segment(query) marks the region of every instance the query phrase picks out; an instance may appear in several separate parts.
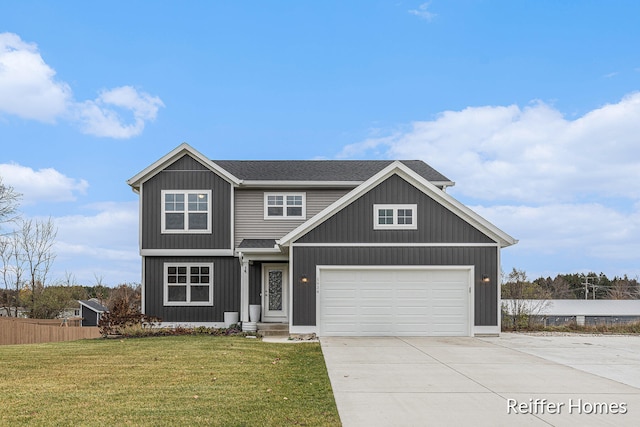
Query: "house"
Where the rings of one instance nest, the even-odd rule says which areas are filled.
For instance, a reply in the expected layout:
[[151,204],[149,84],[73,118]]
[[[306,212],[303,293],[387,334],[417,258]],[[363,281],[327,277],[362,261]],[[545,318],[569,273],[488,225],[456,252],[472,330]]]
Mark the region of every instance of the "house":
[[499,278],[501,249],[518,242],[446,193],[446,189],[454,183],[421,161],[213,161],[184,143],[127,181],[140,198],[139,241],[142,260],[142,309],[145,314],[161,317],[165,325],[223,326],[224,312],[239,312],[241,323],[249,321],[249,305],[261,305],[261,322],[287,323],[291,334],[315,333],[319,336],[459,335],[498,334],[500,330]]
[[81,313],[82,321],[81,326],[98,326],[101,318],[104,313],[108,311],[108,308],[103,305],[95,298],[92,298],[88,300],[79,300],[80,305],[81,309]]

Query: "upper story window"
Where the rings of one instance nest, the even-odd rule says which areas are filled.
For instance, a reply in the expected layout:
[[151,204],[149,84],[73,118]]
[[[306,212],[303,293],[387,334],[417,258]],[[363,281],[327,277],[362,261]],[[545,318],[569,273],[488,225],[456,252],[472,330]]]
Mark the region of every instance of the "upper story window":
[[417,229],[417,204],[398,205],[376,204],[373,208],[373,213],[374,229]]
[[211,190],[164,190],[162,193],[162,233],[209,233],[211,230]]
[[265,193],[264,198],[264,219],[271,219],[284,218],[295,219],[306,219],[306,193]]

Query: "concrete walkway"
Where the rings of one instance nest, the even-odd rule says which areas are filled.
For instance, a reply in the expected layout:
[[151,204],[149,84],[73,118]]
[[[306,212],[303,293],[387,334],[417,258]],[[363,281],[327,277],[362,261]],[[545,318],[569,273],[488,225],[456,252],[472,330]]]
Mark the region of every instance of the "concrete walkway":
[[581,336],[553,337],[505,334],[495,338],[347,338],[327,337],[320,340],[341,419],[344,427],[359,426],[529,426],[636,426],[640,417],[640,337],[587,337]]

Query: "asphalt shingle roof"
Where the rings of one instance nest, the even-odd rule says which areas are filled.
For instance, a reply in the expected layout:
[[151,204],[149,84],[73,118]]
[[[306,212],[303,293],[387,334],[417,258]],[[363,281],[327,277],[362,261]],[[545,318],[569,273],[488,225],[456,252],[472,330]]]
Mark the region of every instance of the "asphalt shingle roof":
[[[238,178],[244,180],[271,181],[365,181],[390,164],[393,160],[277,160],[273,161],[229,160],[212,160],[217,164]],[[421,160],[402,160],[401,162],[429,181],[439,181],[449,182],[450,180]]]
[[79,302],[95,311],[99,313],[108,311],[108,308],[104,306],[96,301],[92,300],[80,300]]

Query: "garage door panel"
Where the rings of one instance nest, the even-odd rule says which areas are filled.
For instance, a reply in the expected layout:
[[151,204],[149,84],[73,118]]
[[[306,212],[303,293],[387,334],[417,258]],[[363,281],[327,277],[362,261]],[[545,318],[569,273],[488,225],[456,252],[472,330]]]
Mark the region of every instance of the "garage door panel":
[[350,336],[423,336],[427,335],[440,336],[469,336],[470,320],[469,269],[418,269],[414,268],[402,269],[328,269],[322,268],[319,277],[319,331],[321,335]]

